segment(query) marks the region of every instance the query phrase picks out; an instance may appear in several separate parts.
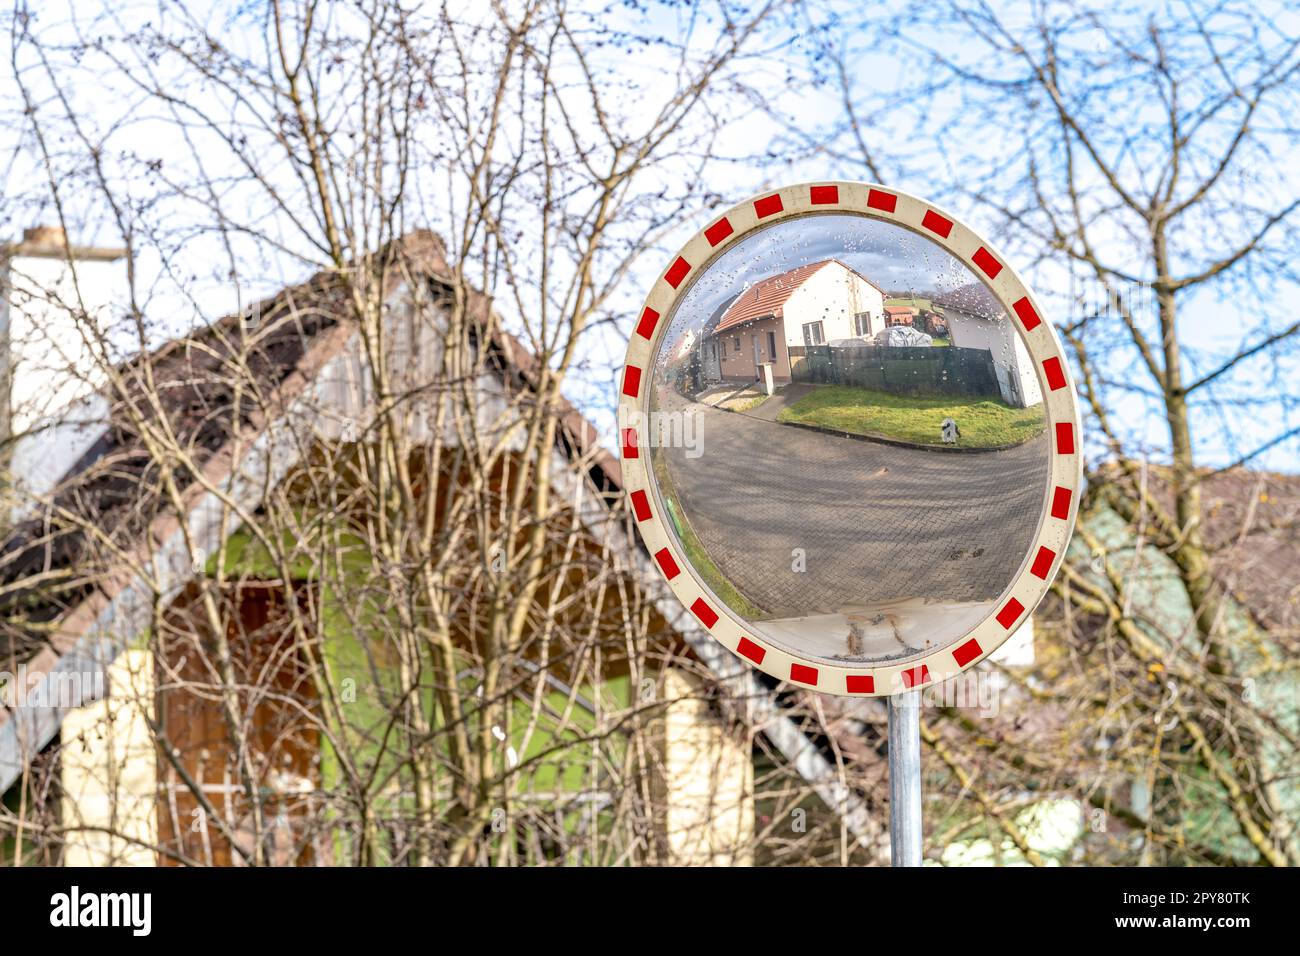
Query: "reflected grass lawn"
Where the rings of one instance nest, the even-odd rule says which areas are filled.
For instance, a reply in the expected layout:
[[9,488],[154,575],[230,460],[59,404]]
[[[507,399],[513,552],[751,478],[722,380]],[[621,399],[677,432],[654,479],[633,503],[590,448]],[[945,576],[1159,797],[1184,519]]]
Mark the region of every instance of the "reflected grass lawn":
[[760,395],[760,396],[737,399],[731,402],[724,403],[722,407],[729,411],[738,412],[745,412],[753,410],[768,400],[768,396]]
[[941,445],[941,425],[945,418],[953,418],[962,433],[956,446],[978,448],[1018,444],[1040,434],[1046,426],[1042,404],[1023,409],[1010,407],[995,399],[945,396],[933,397],[900,396],[874,390],[830,385],[819,388],[780,413],[778,421],[799,423],[846,432],[922,444]]

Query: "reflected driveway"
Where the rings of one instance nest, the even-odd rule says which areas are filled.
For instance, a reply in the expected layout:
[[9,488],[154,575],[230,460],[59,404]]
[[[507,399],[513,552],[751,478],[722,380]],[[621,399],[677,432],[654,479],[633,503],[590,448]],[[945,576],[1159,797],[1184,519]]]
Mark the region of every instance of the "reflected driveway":
[[683,448],[655,448],[651,454],[662,456],[676,493],[678,508],[721,573],[770,619],[841,613],[917,598],[948,604],[992,601],[1010,582],[1030,548],[1042,506],[1049,465],[1047,434],[1006,451],[963,453],[903,448],[816,432],[770,421],[762,405],[750,413],[728,412],[690,401],[672,390],[660,389],[658,409],[696,415],[701,454],[692,459]]

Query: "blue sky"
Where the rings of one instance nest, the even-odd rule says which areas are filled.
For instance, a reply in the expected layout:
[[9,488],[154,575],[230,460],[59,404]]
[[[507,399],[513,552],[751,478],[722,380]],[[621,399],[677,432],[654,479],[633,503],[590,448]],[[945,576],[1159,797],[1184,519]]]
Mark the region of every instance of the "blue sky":
[[[997,212],[1002,204],[1024,211],[1034,203],[1014,178],[1022,175],[1027,136],[1050,140],[1054,126],[1049,105],[1037,119],[1009,114],[1004,128],[981,127],[985,113],[973,108],[1014,91],[982,90],[943,74],[946,84],[922,103],[911,87],[941,73],[926,64],[937,54],[993,74],[1002,67],[967,36],[920,21],[927,7],[889,1],[869,9],[853,3],[813,4],[809,17],[832,27],[828,35],[849,52],[850,78],[865,143],[878,151],[886,183],[949,209],[999,246],[1035,292],[1058,328],[1072,323],[1106,298],[1097,284],[1063,267],[1063,257]],[[1288,435],[1250,462],[1255,467],[1300,472],[1300,412],[1300,344],[1293,339],[1242,363],[1236,371],[1191,397],[1198,464],[1223,466]],[[1161,24],[1187,23],[1188,8],[1155,2],[1125,5],[1080,0],[1073,27],[1062,36],[1071,50],[1098,63],[1094,77],[1062,76],[1073,89],[1094,78],[1101,109],[1114,117],[1112,125],[1097,121],[1128,181],[1137,183],[1161,169],[1163,107],[1152,88],[1137,85],[1119,44],[1143,40],[1148,16]],[[786,123],[748,117],[743,142],[761,150],[761,162],[726,162],[726,206],[773,186],[817,180],[871,178],[845,139],[834,132],[845,116],[841,90],[828,75],[793,98],[775,84],[768,104]],[[1178,327],[1185,378],[1191,382],[1233,355],[1296,321],[1300,289],[1293,258],[1282,255],[1234,269],[1180,298]],[[1225,187],[1232,198],[1214,217],[1194,219],[1177,235],[1175,272],[1182,275],[1222,256],[1245,239],[1262,217],[1300,197],[1300,143],[1282,133],[1289,116],[1275,109],[1256,117],[1260,146],[1234,167]],[[1108,411],[1131,454],[1163,460],[1169,440],[1162,407],[1122,325],[1114,317],[1095,324],[1088,345],[1093,357],[1111,351],[1101,366]],[[1142,227],[1099,205],[1088,208],[1090,236],[1111,264],[1144,274]],[[679,244],[717,215],[714,211],[698,213],[637,268],[633,285],[647,292]],[[1272,2],[1253,7],[1253,30],[1267,43],[1300,33],[1300,12]],[[1213,168],[1216,152],[1232,134],[1231,124],[1211,123],[1199,128],[1200,148],[1185,158],[1184,182]],[[1209,67],[1184,78],[1181,105],[1186,112],[1223,93],[1218,72]],[[1159,343],[1154,296],[1141,285],[1122,289],[1136,305],[1136,319],[1148,337]],[[1026,22],[1031,6],[1010,0],[990,6],[1012,21]],[[1193,42],[1177,52],[1190,60],[1208,54]],[[1015,57],[1007,55],[1005,81],[1017,81]],[[614,342],[609,357],[615,368],[621,343]],[[639,308],[629,303],[625,333]],[[612,395],[617,371],[601,384]],[[805,66],[810,77],[820,70],[814,57]],[[1096,172],[1082,175],[1094,187],[1100,183]],[[590,406],[600,408],[600,396],[587,395]],[[671,15],[663,15],[663,29],[673,29]],[[1232,24],[1225,24],[1221,35],[1233,37]]]
[[[813,29],[784,18],[758,39],[762,53],[743,63],[743,79],[766,99],[732,98],[733,111],[705,157],[688,156],[649,174],[648,185],[696,175],[710,186],[711,199],[686,210],[632,266],[608,308],[612,321],[598,324],[583,336],[580,364],[566,387],[571,397],[603,428],[609,428],[624,348],[642,300],[679,245],[727,207],[761,190],[791,182],[869,178],[852,155],[834,151],[832,129],[845,112],[834,83],[805,83],[821,71]],[[1003,249],[1060,326],[1077,316],[1076,281],[1021,232],[1007,227],[967,190],[969,169],[1013,156],[1024,145],[1013,136],[990,137],[967,127],[961,86],[947,89],[924,118],[913,115],[905,84],[919,73],[924,42],[944,43],[942,35],[908,34],[911,7],[899,0],[867,11],[855,3],[810,4],[809,15],[853,51],[853,85],[864,105],[886,105],[862,115],[867,142],[886,145],[885,183],[948,208]],[[235,236],[242,270],[238,284],[230,282],[224,251],[196,214],[193,199],[155,207],[148,170],[123,168],[122,194],[177,237],[173,247],[148,252],[138,264],[149,294],[143,303],[160,336],[173,335],[200,321],[208,321],[313,271],[310,255],[265,211],[266,239]],[[1253,360],[1214,388],[1222,408],[1198,412],[1197,450],[1202,463],[1222,464],[1300,424],[1300,364],[1286,356]],[[1242,289],[1237,271],[1184,301],[1181,324],[1186,367],[1193,376],[1295,319],[1300,286],[1277,271]],[[160,161],[163,176],[182,176],[189,147],[178,138],[176,116],[154,104],[141,108],[138,90],[90,69],[68,90],[83,119]],[[20,120],[21,104],[11,96],[0,131],[5,181],[1,222],[10,235],[50,212],[41,204],[36,146]],[[644,108],[679,81],[674,63],[653,45],[630,59],[614,44],[592,53],[607,72],[610,105],[633,131]],[[1130,349],[1111,362],[1108,401],[1134,450],[1159,456],[1166,439],[1158,408],[1144,392]],[[650,3],[603,8],[593,22],[600,31],[629,28],[704,45],[719,25],[696,5]],[[105,35],[160,16],[155,3],[82,4],[43,4],[37,14],[48,39]],[[834,229],[810,219],[793,234],[758,239],[773,247],[755,255],[791,262],[820,258],[842,245]],[[203,25],[252,57],[261,44],[256,4],[217,4],[205,11]],[[424,174],[412,195],[408,224],[448,231],[446,180]],[[853,263],[883,285],[903,284],[897,258],[881,254],[891,240],[863,235]],[[1292,437],[1256,461],[1266,468],[1300,471],[1300,441]],[[1300,191],[1300,166],[1290,153],[1278,152],[1268,170],[1282,191]],[[1204,235],[1208,254],[1231,244],[1242,225],[1225,219]],[[896,13],[903,17],[899,34],[887,44],[869,29],[871,17],[883,22]],[[87,242],[108,226],[104,210],[80,209]],[[532,320],[498,295],[498,307],[517,328]],[[1114,230],[1105,237],[1122,263],[1128,238]],[[616,223],[615,240],[634,234],[642,223]],[[230,204],[245,202],[236,183],[222,183]],[[209,152],[200,132],[190,127],[200,157]],[[244,210],[255,217],[264,213],[250,200]],[[1290,14],[1260,18],[1273,27]]]

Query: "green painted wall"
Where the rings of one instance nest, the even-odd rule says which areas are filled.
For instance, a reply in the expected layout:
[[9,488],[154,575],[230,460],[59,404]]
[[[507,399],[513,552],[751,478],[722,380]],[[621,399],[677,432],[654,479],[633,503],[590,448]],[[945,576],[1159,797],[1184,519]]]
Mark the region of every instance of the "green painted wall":
[[[376,816],[403,816],[411,810],[410,775],[398,767],[405,744],[393,734],[392,715],[398,707],[399,663],[390,637],[398,630],[395,612],[377,606],[384,594],[375,588],[375,606],[348,605],[350,595],[338,596],[326,584],[319,591],[319,615],[324,663],[340,705],[341,720],[330,720],[331,731],[341,741],[338,750],[322,736],[320,769],[322,789],[341,800],[349,791],[342,753],[350,756],[359,777],[390,782],[367,789]],[[517,793],[533,795],[555,793],[560,803],[566,794],[589,789],[604,763],[618,766],[624,758],[625,740],[617,734],[592,742],[580,739],[596,728],[597,718],[588,707],[573,703],[563,690],[548,686],[541,697],[537,725],[528,733],[535,681],[524,682],[528,700],[513,701],[511,724],[500,749],[512,748],[517,755]],[[319,560],[298,550],[293,563],[294,576],[303,581],[337,581],[370,573],[373,563],[364,541],[353,535],[340,535],[323,554],[340,563],[321,576]],[[263,545],[241,531],[229,538],[225,564],[229,578],[279,578],[278,569]],[[620,676],[595,684],[588,682],[577,688],[575,696],[607,712],[627,709],[631,703],[629,678]],[[423,707],[435,729],[443,722],[430,689],[423,692]],[[459,699],[472,703],[479,678],[465,675]],[[349,840],[341,831],[334,840],[338,860],[349,860]],[[451,783],[436,780],[437,791],[445,798]],[[216,573],[216,554],[208,561],[207,574]],[[293,551],[294,542],[286,536],[285,545]]]

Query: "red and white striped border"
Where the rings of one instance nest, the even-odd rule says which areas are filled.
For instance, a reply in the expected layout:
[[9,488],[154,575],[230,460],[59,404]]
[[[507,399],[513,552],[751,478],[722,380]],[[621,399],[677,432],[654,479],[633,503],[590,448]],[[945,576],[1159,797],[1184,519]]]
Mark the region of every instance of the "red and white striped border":
[[718,255],[745,236],[785,219],[825,212],[852,213],[897,224],[930,239],[970,266],[1017,321],[1017,329],[1036,367],[1052,440],[1052,462],[1035,540],[1019,572],[985,619],[952,645],[901,663],[871,667],[854,667],[798,657],[770,643],[731,612],[698,577],[660,516],[659,502],[637,429],[620,425],[623,481],[639,531],[672,590],[704,628],[730,650],[777,678],[836,695],[879,696],[943,681],[973,666],[999,647],[1044,597],[1073,531],[1081,481],[1080,431],[1077,401],[1068,366],[1055,332],[1026,286],[1001,254],[956,217],[902,191],[875,185],[843,181],[792,185],[753,197],[713,220],[680,250],[654,285],[635,324],[620,385],[619,422],[636,421],[635,412],[648,413],[652,361],[678,301]]

